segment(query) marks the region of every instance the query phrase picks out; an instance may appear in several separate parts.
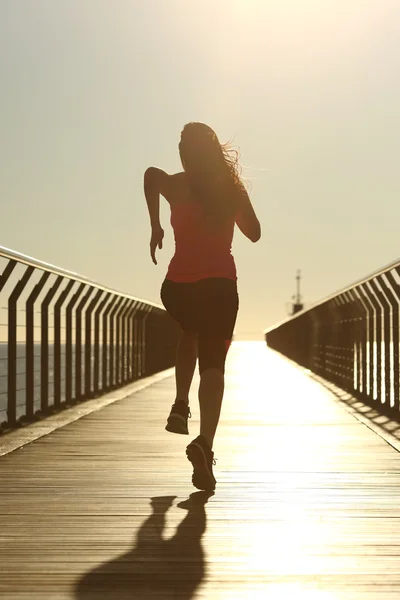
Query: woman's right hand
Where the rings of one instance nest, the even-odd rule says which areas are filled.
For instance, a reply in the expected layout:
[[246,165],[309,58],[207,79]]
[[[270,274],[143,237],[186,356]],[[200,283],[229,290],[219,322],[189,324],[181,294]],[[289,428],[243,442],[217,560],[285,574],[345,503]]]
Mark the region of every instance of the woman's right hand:
[[164,231],[161,227],[157,227],[152,229],[152,231],[150,243],[150,251],[152,260],[155,265],[157,265],[157,261],[155,255],[155,254],[157,247],[162,250],[162,246],[164,235]]

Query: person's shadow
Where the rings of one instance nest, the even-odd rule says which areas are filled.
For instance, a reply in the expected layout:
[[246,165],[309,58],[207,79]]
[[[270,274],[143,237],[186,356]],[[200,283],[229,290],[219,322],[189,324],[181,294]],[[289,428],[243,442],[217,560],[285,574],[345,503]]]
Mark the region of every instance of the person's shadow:
[[152,513],[138,530],[135,544],[131,551],[87,573],[78,581],[75,591],[77,600],[162,600],[187,600],[191,599],[205,575],[205,563],[203,550],[201,544],[201,538],[206,528],[206,520],[205,505],[212,494],[205,492],[194,492],[187,500],[177,505],[187,510],[187,514],[178,527],[174,536],[166,541],[162,536],[165,525],[166,514],[176,497],[172,496],[155,497],[151,499]]

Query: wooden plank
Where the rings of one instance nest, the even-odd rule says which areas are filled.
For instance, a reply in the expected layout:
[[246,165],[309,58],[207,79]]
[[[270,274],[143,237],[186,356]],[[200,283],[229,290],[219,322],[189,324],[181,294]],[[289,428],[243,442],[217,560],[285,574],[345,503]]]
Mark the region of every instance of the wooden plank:
[[174,379],[169,378],[72,423],[0,459],[0,597],[4,600],[48,600],[203,599],[390,600],[399,597],[400,454],[337,403],[330,393],[291,364],[258,343],[237,343],[232,346],[227,368],[226,393],[215,447],[217,490],[205,505],[202,493],[192,496],[191,473],[184,449],[189,440],[198,433],[198,409],[194,390],[192,401],[191,437],[172,435],[164,430],[165,420],[174,397]]

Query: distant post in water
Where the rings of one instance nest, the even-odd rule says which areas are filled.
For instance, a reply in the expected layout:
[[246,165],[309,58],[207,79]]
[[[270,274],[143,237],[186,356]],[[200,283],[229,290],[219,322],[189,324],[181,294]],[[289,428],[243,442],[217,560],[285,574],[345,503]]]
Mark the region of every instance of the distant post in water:
[[297,271],[296,280],[296,295],[294,295],[292,299],[293,299],[292,310],[291,314],[294,315],[299,312],[303,310],[304,306],[302,302],[300,289],[301,281],[301,271],[299,270]]

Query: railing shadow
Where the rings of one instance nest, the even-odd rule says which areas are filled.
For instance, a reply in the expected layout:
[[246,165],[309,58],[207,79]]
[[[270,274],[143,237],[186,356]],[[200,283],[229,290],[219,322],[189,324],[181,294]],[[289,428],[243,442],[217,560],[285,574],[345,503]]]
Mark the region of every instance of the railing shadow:
[[172,506],[175,496],[155,497],[151,499],[152,513],[143,523],[137,533],[135,543],[131,551],[85,574],[76,585],[75,594],[76,600],[146,600],[150,599],[168,600],[177,599],[190,600],[205,576],[205,559],[201,543],[201,539],[206,529],[206,518],[205,505],[212,494],[204,492],[195,492],[185,501],[177,505],[181,508],[187,510],[187,514],[178,527],[174,536],[168,540],[163,539],[167,511]]
[[344,404],[349,408],[351,412],[355,413],[373,425],[387,433],[400,442],[400,415],[396,419],[396,414],[385,415],[381,406],[378,411],[372,406],[365,403],[348,392],[338,387],[334,384],[315,374],[311,374],[310,377],[332,393],[338,401]]

